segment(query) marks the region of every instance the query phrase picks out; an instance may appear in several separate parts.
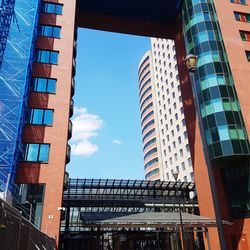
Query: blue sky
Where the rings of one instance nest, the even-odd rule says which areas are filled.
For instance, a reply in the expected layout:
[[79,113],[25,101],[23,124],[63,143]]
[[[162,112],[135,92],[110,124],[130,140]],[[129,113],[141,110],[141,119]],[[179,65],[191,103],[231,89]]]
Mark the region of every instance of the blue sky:
[[70,142],[72,149],[71,161],[67,168],[70,177],[87,178],[104,178],[143,179],[144,177],[140,121],[137,73],[138,64],[141,58],[150,47],[150,42],[149,38],[99,31],[84,29],[79,29],[78,36],[77,64],[76,83],[76,92],[74,99],[76,108],[73,120],[73,137]]

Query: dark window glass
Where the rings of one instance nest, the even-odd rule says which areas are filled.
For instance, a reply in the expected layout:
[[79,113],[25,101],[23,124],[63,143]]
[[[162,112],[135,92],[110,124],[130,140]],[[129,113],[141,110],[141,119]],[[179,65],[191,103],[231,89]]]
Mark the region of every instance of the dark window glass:
[[250,62],[250,51],[246,51],[246,56],[248,61]]
[[225,188],[225,192],[228,198],[231,210],[232,216],[235,218],[239,218],[250,217],[250,187],[249,185],[250,169],[248,160],[239,159],[239,161],[234,163],[231,167],[221,169]]

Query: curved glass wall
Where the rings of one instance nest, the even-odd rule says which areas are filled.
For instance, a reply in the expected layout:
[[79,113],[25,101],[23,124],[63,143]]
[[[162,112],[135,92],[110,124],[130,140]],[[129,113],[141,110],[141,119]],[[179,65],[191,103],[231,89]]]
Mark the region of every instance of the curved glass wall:
[[202,123],[204,139],[209,152],[209,158],[212,160],[226,156],[239,155],[249,155],[249,143],[241,112],[237,96],[231,71],[229,65],[218,23],[214,5],[212,0],[184,0],[182,9],[183,27],[187,54],[193,54],[198,56],[198,63],[196,72],[192,76],[192,84],[194,96],[196,100],[196,108],[200,118],[199,122]]

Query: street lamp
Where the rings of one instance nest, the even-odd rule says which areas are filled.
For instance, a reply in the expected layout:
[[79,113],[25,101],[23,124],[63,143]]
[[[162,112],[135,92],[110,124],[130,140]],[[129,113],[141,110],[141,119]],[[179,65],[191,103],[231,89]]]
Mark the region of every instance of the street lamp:
[[[219,236],[219,238],[221,249],[227,249],[226,244],[224,232],[222,219],[220,207],[219,203],[219,199],[217,193],[216,184],[212,166],[211,162],[208,155],[208,150],[205,142],[204,144],[205,145],[204,154],[207,167],[210,184],[214,206],[216,220]],[[198,62],[198,57],[192,54],[188,54],[184,60],[185,65],[187,69],[188,69],[190,73],[194,73],[196,71]],[[204,128],[201,115],[200,112],[197,112],[198,117],[199,115],[201,137],[205,139],[204,132]],[[195,103],[196,109],[199,105],[197,98],[195,98]],[[194,74],[191,74],[191,76],[192,82],[195,83]],[[195,88],[195,84],[194,83],[194,88]]]
[[[182,217],[182,213],[180,205],[180,198],[178,201],[179,212],[180,220],[181,231],[182,241],[182,246],[183,250],[186,250],[185,243],[184,233],[184,229]],[[177,186],[178,175],[180,174],[177,172],[175,172],[172,174],[174,179],[176,183]],[[176,189],[177,191],[177,188]]]
[[189,54],[189,56],[188,54],[184,60],[186,67],[189,71],[193,73],[194,72],[196,71],[198,61],[198,57],[192,54]]

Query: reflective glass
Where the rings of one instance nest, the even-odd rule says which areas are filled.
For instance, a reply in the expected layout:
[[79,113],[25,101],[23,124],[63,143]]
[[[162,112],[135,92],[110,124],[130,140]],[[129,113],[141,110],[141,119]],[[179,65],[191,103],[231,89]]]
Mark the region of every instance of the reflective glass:
[[49,145],[47,144],[41,144],[40,146],[39,161],[40,162],[48,162],[49,156]]
[[37,161],[39,150],[39,144],[28,144],[27,147],[28,150],[27,155],[25,160],[28,161]]
[[52,125],[53,123],[53,110],[45,110],[44,113],[44,119],[43,124],[48,125]]

